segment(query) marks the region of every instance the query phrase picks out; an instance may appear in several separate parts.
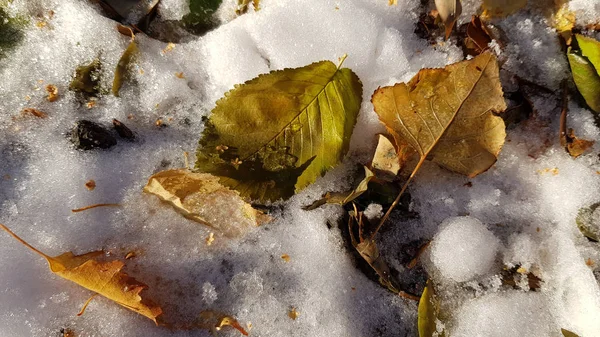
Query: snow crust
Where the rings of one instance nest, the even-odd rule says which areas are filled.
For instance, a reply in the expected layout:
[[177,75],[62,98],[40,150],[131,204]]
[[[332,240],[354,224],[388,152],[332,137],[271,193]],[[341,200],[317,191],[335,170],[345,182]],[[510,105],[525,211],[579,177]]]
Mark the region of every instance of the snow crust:
[[[102,248],[115,259],[134,250],[136,257],[127,261],[126,272],[151,286],[145,293],[162,306],[169,320],[192,320],[201,310],[214,309],[234,315],[255,336],[416,336],[416,303],[396,296],[366,277],[356,266],[336,221],[343,210],[331,205],[312,211],[300,210],[327,191],[350,187],[348,177],[357,162],[367,162],[375,146],[375,134],[384,131],[371,106],[370,96],[377,87],[408,80],[422,68],[440,67],[463,59],[462,50],[451,41],[430,45],[413,34],[419,11],[419,1],[399,0],[395,7],[382,0],[314,0],[292,1],[261,0],[261,9],[236,18],[204,36],[173,47],[140,34],[136,37],[141,53],[135,64],[133,79],[122,87],[120,98],[104,94],[91,109],[67,87],[76,67],[99,57],[103,64],[103,85],[110,88],[116,64],[129,41],[89,2],[73,0],[14,0],[9,13],[30,16],[23,42],[0,63],[0,221],[33,245],[52,256],[70,250],[78,254]],[[574,222],[578,209],[600,201],[599,147],[575,160],[558,144],[558,94],[535,99],[536,116],[508,130],[508,139],[494,168],[475,178],[461,177],[427,162],[411,186],[411,210],[419,214],[418,219],[393,218],[379,239],[390,265],[399,267],[398,246],[419,239],[434,239],[428,257],[438,295],[449,317],[450,336],[559,336],[562,327],[586,337],[597,337],[600,330],[600,291],[593,273],[600,262],[599,251],[580,234]],[[356,72],[363,84],[363,102],[347,161],[285,204],[274,205],[274,222],[255,229],[239,241],[216,236],[212,245],[205,244],[212,230],[190,221],[141,191],[151,173],[184,166],[184,152],[194,153],[202,128],[202,117],[207,116],[215,101],[234,85],[271,70],[301,66],[324,59],[334,61],[348,53],[344,66]],[[67,327],[80,336],[210,336],[207,331],[171,331],[102,298],[95,299],[82,317],[75,316],[90,292],[49,273],[43,260],[0,232],[0,336],[54,336]],[[502,51],[508,71],[555,90],[569,74],[563,52],[543,15],[525,11],[496,22],[513,42]],[[66,136],[76,120],[87,119],[109,126],[114,117],[123,122],[139,136],[135,143],[118,139],[118,145],[107,151],[75,151]],[[525,285],[507,291],[498,279],[504,265],[533,271],[543,280],[541,289],[534,293]],[[592,114],[574,100],[570,105],[569,122],[579,137],[600,141]],[[582,21],[598,19],[598,4],[592,0],[572,0],[570,9],[581,11]],[[160,2],[163,19],[177,19],[185,14],[184,0]],[[19,118],[22,109],[32,107],[48,113],[48,119]],[[99,208],[75,214],[70,209],[105,202],[122,204],[117,208]],[[56,84],[60,97],[57,102],[47,102],[46,84]],[[481,1],[465,1],[465,13],[474,13]],[[293,306],[300,314],[295,321],[286,315]],[[92,178],[97,186],[92,192],[84,186]],[[236,336],[238,332],[222,329],[223,336]],[[379,215],[382,209],[373,206],[368,214]],[[36,26],[41,15],[47,24]],[[166,127],[155,126],[159,118]]]

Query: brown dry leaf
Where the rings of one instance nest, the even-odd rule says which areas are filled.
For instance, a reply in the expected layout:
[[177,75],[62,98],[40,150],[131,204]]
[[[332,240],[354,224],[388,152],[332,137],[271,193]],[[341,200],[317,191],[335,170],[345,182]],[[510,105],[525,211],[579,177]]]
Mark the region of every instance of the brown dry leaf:
[[490,18],[499,17],[505,17],[514,13],[521,9],[527,5],[527,0],[483,0],[482,8],[484,13],[481,16],[486,19]]
[[475,56],[480,54],[488,48],[488,44],[492,42],[492,38],[486,27],[482,22],[478,16],[473,15],[470,23],[468,24],[466,34],[467,32],[467,38],[465,38],[464,43],[469,54]]
[[46,86],[46,90],[48,93],[47,99],[49,102],[53,102],[57,100],[59,96],[58,93],[58,89],[55,85],[49,84]]
[[595,144],[595,142],[590,140],[580,139],[576,137],[572,128],[567,128],[568,99],[566,83],[563,83],[563,88],[562,107],[560,119],[560,143],[570,155],[574,158],[576,158],[583,154]]
[[361,180],[357,187],[352,190],[344,192],[328,192],[323,195],[322,198],[315,201],[311,204],[307,206],[302,207],[303,210],[313,210],[325,204],[333,204],[344,205],[354,200],[367,191],[369,182],[376,176],[374,174],[368,167],[364,166],[365,173],[365,177]]
[[91,179],[85,183],[85,187],[89,190],[91,191],[95,189],[96,185],[95,181],[92,179]]
[[494,113],[503,111],[506,107],[499,78],[499,70],[495,55],[489,52],[485,52],[473,59],[449,65],[442,69],[423,69],[407,83],[401,83],[388,87],[378,88],[372,96],[372,102],[380,120],[394,138],[397,144],[408,143],[419,153],[420,158],[418,163],[395,200],[382,219],[375,233],[385,221],[412,179],[427,158],[451,171],[473,177],[489,169],[495,162],[505,140],[505,123]]
[[212,334],[216,334],[219,331],[225,326],[230,326],[236,329],[245,336],[248,336],[248,334],[245,330],[239,323],[236,319],[231,316],[218,311],[210,310],[205,310],[200,313],[198,322],[197,327],[204,329],[208,329]]
[[460,0],[435,0],[436,9],[437,9],[439,16],[444,24],[445,28],[445,38],[448,39],[456,21],[462,12],[462,6]]
[[372,101],[381,121],[398,142],[406,141],[419,153],[421,163],[428,157],[432,157],[432,161],[452,171],[473,177],[485,171],[494,164],[504,142],[505,136],[504,121],[493,112],[502,112],[506,107],[500,82],[496,58],[491,52],[486,52],[474,58],[450,65],[442,69],[422,69],[408,84],[400,83],[393,86],[376,89]]
[[227,237],[239,237],[246,233],[250,227],[259,225],[270,220],[268,216],[253,208],[240,197],[238,192],[223,186],[219,183],[219,177],[205,173],[196,173],[186,169],[173,169],[159,172],[150,177],[148,183],[144,188],[144,192],[153,194],[168,203],[186,218],[209,226],[219,230]]
[[[381,256],[375,241],[372,237],[366,240],[363,238],[364,222],[363,212],[358,212],[355,204],[354,206],[354,212],[351,212],[349,217],[348,226],[351,242],[353,246],[361,256],[371,267],[378,275],[380,284],[386,287],[391,291],[397,294],[401,293],[393,283],[391,277],[390,270],[388,266]],[[357,237],[354,232],[359,232]]]
[[26,108],[21,111],[21,115],[25,116],[26,115],[32,115],[39,118],[47,118],[48,116],[45,112],[32,108]]
[[149,287],[120,271],[125,264],[118,260],[102,262],[96,261],[95,258],[104,255],[103,251],[96,251],[81,255],[75,255],[70,251],[55,257],[48,256],[27,243],[11,231],[5,225],[0,224],[0,228],[7,232],[21,243],[46,259],[52,272],[59,276],[64,278],[105,297],[128,309],[136,312],[152,320],[157,324],[157,317],[162,314],[162,309],[150,301],[141,297],[140,292]]

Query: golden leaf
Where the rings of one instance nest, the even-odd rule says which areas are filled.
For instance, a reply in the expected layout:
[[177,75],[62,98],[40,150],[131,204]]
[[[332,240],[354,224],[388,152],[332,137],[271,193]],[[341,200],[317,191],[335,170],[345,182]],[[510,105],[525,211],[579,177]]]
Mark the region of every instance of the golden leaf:
[[187,218],[220,230],[225,236],[238,237],[246,233],[249,227],[258,225],[267,221],[269,217],[254,209],[240,197],[238,192],[223,186],[218,182],[220,178],[206,173],[196,173],[186,169],[174,169],[159,172],[150,177],[148,183],[144,188],[144,192],[156,195],[162,200],[170,204],[177,211]]
[[115,70],[112,88],[113,95],[118,97],[120,89],[125,79],[129,73],[129,69],[134,58],[139,53],[139,49],[133,37],[127,48],[124,52],[119,60]]
[[406,142],[418,152],[420,159],[416,166],[392,205],[381,220],[378,230],[385,221],[412,179],[424,162],[428,158],[451,171],[473,177],[489,169],[495,162],[505,140],[505,126],[503,120],[493,113],[503,111],[506,107],[500,82],[498,66],[495,56],[488,51],[481,54],[472,59],[449,65],[442,69],[423,69],[407,83],[401,83],[388,87],[378,88],[372,96],[372,102],[380,120],[398,144]]
[[494,164],[504,142],[505,132],[503,119],[493,114],[502,111],[506,108],[499,79],[498,68],[495,56],[488,51],[470,60],[450,65],[443,69],[422,69],[408,84],[400,83],[393,86],[376,89],[372,101],[381,121],[398,143],[405,141],[413,147],[420,155],[420,163],[431,155],[433,161],[452,171],[472,177],[485,171]]
[[0,227],[24,245],[45,258],[49,265],[50,270],[57,275],[105,297],[128,309],[136,312],[152,320],[157,324],[157,317],[162,314],[162,309],[150,301],[141,297],[140,292],[149,287],[120,271],[125,264],[118,260],[102,262],[96,261],[95,258],[103,255],[103,251],[96,251],[80,255],[75,255],[70,251],[55,257],[48,256],[30,245],[11,231],[5,226],[0,223]]
[[521,9],[527,5],[527,0],[483,0],[482,8],[484,11],[482,17],[486,19],[496,17],[505,17],[514,13]]

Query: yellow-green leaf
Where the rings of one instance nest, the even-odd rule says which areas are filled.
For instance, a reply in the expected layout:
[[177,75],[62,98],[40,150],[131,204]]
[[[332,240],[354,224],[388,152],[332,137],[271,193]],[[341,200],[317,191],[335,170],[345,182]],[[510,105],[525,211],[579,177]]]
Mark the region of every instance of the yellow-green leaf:
[[330,61],[322,61],[300,68],[274,71],[237,86],[216,103],[199,143],[196,166],[201,171],[211,173],[221,177],[220,183],[238,190],[243,197],[264,201],[288,198],[311,183],[341,161],[346,152],[362,99],[362,85],[358,78],[350,69],[338,67]]
[[118,97],[120,89],[124,81],[128,74],[129,70],[130,64],[133,59],[139,52],[137,45],[133,39],[129,44],[127,48],[119,60],[115,71],[113,83],[112,90],[113,95]]
[[419,337],[433,337],[436,330],[437,310],[434,295],[434,291],[430,280],[428,280],[423,292],[419,301],[418,310],[418,327]]
[[576,35],[577,44],[580,48],[576,50],[571,47],[568,50],[568,57],[574,81],[578,89],[591,109],[600,114],[600,77],[599,73],[600,67],[600,42],[590,38],[585,37],[581,35]]
[[580,336],[568,330],[561,328],[561,331],[564,337],[578,337]]
[[456,63],[441,69],[422,69],[410,82],[377,89],[372,98],[375,109],[381,121],[399,144],[405,141],[419,153],[421,160],[415,171],[426,158],[430,157],[435,162],[452,171],[472,177],[485,171],[494,164],[505,139],[505,126],[503,120],[493,113],[503,111],[506,107],[499,79],[498,65],[495,56],[489,52],[485,52],[471,60]]

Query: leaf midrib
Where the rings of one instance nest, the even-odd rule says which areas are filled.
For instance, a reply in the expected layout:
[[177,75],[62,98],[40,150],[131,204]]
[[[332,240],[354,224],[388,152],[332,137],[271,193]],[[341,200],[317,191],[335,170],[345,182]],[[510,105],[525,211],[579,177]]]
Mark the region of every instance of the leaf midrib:
[[[307,111],[308,107],[312,105],[331,83],[333,83],[333,79],[338,72],[340,71],[340,67],[336,67],[335,71],[332,75],[327,81],[327,82],[319,92],[315,95],[313,99],[309,102],[296,114],[291,118],[289,122],[285,124],[281,130],[277,133],[263,145],[262,145],[256,150],[242,159],[242,161],[248,160],[250,158],[255,155],[276,139],[281,136],[284,131],[291,125],[294,120],[298,118],[301,114]],[[331,61],[325,61],[331,63]],[[310,117],[307,118],[310,119]],[[301,126],[304,127],[304,125]]]
[[[472,86],[469,91],[465,97],[460,103],[458,107],[453,114],[451,119],[442,130],[437,137],[434,137],[434,141],[427,151],[420,155],[422,159],[428,156],[435,147],[440,141],[440,140],[446,133],[449,128],[455,120],[458,113],[461,109],[467,100],[472,94],[474,89],[482,78],[484,73],[489,65],[491,59],[491,55],[490,55],[481,71],[479,76]],[[436,115],[436,113],[433,114]]]

